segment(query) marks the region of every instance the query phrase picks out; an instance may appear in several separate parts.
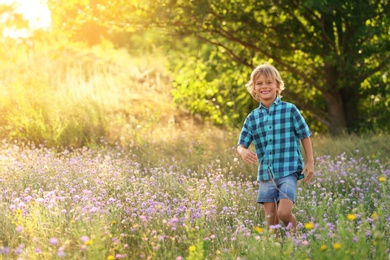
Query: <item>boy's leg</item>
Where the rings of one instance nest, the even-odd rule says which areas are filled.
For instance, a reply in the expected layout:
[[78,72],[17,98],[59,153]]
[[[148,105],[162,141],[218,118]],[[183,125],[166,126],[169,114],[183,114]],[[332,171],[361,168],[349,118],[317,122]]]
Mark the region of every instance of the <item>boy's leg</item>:
[[272,225],[276,225],[279,224],[279,218],[277,213],[278,211],[278,207],[277,203],[273,202],[265,202],[264,205],[265,212],[266,218],[268,225],[268,227]]
[[292,223],[292,226],[294,230],[297,225],[296,219],[292,212],[293,203],[291,200],[284,198],[279,201],[279,205],[277,209],[277,214],[278,218],[287,226],[290,223]]

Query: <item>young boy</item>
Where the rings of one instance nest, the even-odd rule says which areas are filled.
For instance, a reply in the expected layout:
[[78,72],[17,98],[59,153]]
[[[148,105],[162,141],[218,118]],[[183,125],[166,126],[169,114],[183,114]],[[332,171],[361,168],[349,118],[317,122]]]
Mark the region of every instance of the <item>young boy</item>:
[[[259,162],[257,178],[260,184],[257,202],[264,205],[268,226],[277,225],[281,221],[286,225],[295,228],[297,224],[296,219],[292,212],[292,208],[295,201],[298,180],[303,178],[305,183],[309,183],[314,173],[314,162],[312,146],[310,138],[311,133],[304,119],[295,105],[281,101],[281,93],[284,88],[284,84],[276,68],[268,64],[264,64],[254,68],[247,86],[249,93],[261,104],[247,116],[240,134],[237,150],[244,161],[250,164]],[[304,166],[300,146],[300,140],[306,155],[306,161]],[[253,140],[256,154],[248,149]]]

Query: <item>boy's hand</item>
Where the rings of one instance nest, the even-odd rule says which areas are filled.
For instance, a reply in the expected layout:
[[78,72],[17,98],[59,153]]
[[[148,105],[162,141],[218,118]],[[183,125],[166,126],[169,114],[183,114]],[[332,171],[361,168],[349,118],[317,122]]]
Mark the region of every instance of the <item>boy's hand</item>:
[[246,163],[251,164],[256,163],[258,161],[256,153],[253,152],[243,146],[239,146],[237,149],[238,152],[242,158]]
[[305,175],[304,179],[304,183],[307,184],[311,182],[309,181],[311,181],[314,174],[314,162],[313,162],[310,161],[305,163],[305,166],[302,173]]

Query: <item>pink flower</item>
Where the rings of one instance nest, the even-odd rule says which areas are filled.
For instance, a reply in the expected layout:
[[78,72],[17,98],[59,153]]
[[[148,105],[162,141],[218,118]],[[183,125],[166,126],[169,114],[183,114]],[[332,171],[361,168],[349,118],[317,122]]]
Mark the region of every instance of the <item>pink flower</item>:
[[23,231],[23,227],[19,226],[15,228],[15,229],[17,233],[21,233]]
[[52,237],[54,238],[50,238],[49,241],[49,243],[52,245],[57,245],[59,242],[58,238]]

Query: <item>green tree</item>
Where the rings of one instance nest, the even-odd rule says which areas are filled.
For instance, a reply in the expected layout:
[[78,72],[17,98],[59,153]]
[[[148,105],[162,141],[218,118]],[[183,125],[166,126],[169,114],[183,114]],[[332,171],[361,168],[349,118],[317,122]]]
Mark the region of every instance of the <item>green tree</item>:
[[[288,87],[285,92],[285,96],[295,101],[314,118],[327,127],[333,135],[346,131],[353,132],[368,126],[373,122],[383,122],[383,116],[388,117],[389,97],[388,77],[390,52],[389,53],[390,26],[388,13],[389,5],[387,0],[374,1],[336,0],[282,0],[268,1],[246,0],[220,1],[200,1],[156,0],[152,6],[150,16],[153,22],[159,25],[168,27],[182,35],[194,35],[208,44],[219,46],[233,59],[243,65],[252,68],[264,60],[272,62],[281,71],[289,71],[283,75]],[[368,105],[372,114],[366,114]],[[383,113],[383,108],[388,113]]]
[[[390,127],[388,123],[390,99],[390,86],[388,82],[390,38],[389,7],[389,0],[244,0],[218,1],[207,0],[189,1],[183,0],[127,1],[123,0],[111,1],[98,0],[68,1],[49,0],[49,6],[53,13],[53,23],[56,30],[66,31],[75,39],[85,40],[92,44],[104,37],[130,49],[134,48],[134,37],[152,28],[171,36],[167,45],[188,53],[187,59],[182,56],[173,60],[172,67],[176,69],[177,74],[174,94],[176,101],[195,113],[213,118],[218,123],[235,123],[224,119],[227,115],[238,120],[247,113],[249,96],[244,97],[244,83],[253,67],[263,62],[270,62],[280,70],[287,86],[283,98],[296,102],[317,129],[327,128],[331,134],[362,131],[368,128],[381,128],[389,132]],[[195,50],[190,48],[194,46],[184,42],[185,36],[195,37],[202,40],[202,45]],[[198,71],[203,65],[203,72]]]

